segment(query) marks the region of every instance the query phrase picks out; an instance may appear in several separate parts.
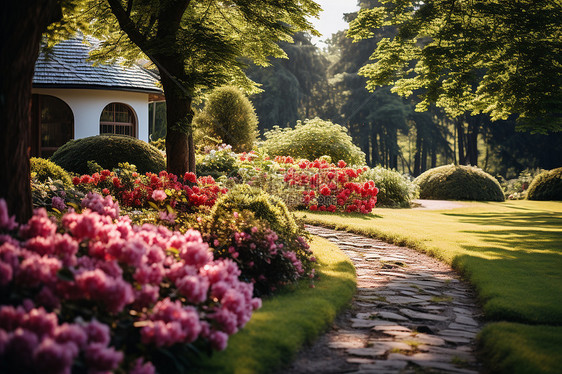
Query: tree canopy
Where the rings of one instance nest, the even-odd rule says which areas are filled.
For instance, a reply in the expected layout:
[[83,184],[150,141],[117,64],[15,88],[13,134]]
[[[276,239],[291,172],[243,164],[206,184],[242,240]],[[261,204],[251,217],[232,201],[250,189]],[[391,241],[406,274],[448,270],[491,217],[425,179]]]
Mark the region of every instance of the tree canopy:
[[519,128],[543,133],[562,130],[562,3],[558,0],[499,0],[466,1],[437,0],[431,1],[409,0],[380,0],[375,6],[361,9],[358,16],[351,24],[348,34],[356,40],[373,37],[378,29],[385,26],[394,26],[398,31],[394,37],[380,40],[371,58],[376,61],[363,67],[360,73],[368,78],[368,89],[373,90],[378,86],[393,85],[393,91],[405,96],[418,95],[423,100],[417,105],[417,110],[425,110],[434,102],[454,118],[467,113],[488,113],[493,120],[505,119],[512,114],[518,114]]
[[130,61],[146,56],[158,68],[167,104],[167,129],[166,146],[168,157],[168,171],[180,175],[188,170],[195,171],[194,150],[191,124],[194,113],[191,107],[194,96],[201,90],[232,83],[249,91],[255,90],[255,84],[244,74],[245,60],[261,66],[269,64],[269,57],[286,57],[278,41],[290,42],[294,33],[301,31],[315,32],[308,18],[318,14],[320,6],[311,0],[290,0],[286,1],[266,0],[258,2],[247,0],[171,0],[163,1],[141,0],[82,0],[83,7],[77,16],[69,18],[69,24],[75,23],[85,28],[84,18],[93,23],[85,32],[98,37],[103,42],[93,58],[104,60],[108,58],[124,58]]

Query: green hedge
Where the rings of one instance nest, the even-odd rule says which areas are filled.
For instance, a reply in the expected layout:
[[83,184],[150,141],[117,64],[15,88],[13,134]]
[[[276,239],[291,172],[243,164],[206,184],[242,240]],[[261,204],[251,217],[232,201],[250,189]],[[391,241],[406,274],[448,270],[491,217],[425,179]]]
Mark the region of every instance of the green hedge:
[[527,199],[532,200],[562,200],[562,167],[547,171],[546,171],[536,176],[531,183],[527,192]]
[[461,200],[482,201],[504,201],[505,199],[502,189],[498,181],[492,176],[477,167],[457,165],[446,165],[428,170],[417,177],[414,181],[419,187],[420,194],[420,198],[427,199]]
[[79,174],[89,174],[88,161],[93,161],[106,169],[112,170],[113,168],[117,168],[119,163],[127,162],[136,166],[139,173],[151,172],[156,173],[166,169],[166,165],[164,157],[158,149],[141,140],[127,136],[113,135],[99,135],[70,141],[58,149],[53,155],[50,160],[67,170]]

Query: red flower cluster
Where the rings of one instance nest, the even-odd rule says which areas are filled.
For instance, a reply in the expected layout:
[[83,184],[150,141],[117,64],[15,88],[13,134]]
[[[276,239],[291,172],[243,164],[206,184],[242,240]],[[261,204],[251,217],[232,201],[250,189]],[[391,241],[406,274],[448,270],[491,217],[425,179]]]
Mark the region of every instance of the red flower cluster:
[[366,169],[360,169],[346,168],[347,164],[341,160],[335,165],[323,159],[319,159],[312,161],[302,160],[297,163],[290,157],[276,156],[275,161],[285,166],[286,172],[283,181],[293,188],[303,189],[303,204],[313,211],[326,211],[333,212],[337,211],[370,213],[375,206],[377,199],[378,189],[372,181],[362,183],[357,180]]
[[122,206],[137,207],[149,207],[149,202],[158,204],[162,203],[167,204],[176,209],[185,210],[194,207],[213,206],[219,194],[225,194],[228,190],[220,188],[212,177],[203,177],[197,178],[194,173],[186,173],[181,181],[176,175],[161,171],[158,175],[151,173],[140,175],[135,172],[127,176],[129,178],[121,178],[115,173],[105,169],[100,173],[73,178],[74,185],[80,185],[90,190],[97,191],[105,195],[112,194]]

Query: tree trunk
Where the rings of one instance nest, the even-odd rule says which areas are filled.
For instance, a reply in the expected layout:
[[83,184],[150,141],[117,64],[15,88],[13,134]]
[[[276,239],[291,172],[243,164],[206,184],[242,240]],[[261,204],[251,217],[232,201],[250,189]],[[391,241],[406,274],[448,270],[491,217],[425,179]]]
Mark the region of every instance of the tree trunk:
[[41,37],[48,25],[58,20],[63,16],[58,0],[10,1],[0,1],[0,69],[3,73],[0,85],[0,130],[2,134],[0,138],[0,198],[4,198],[7,202],[10,213],[16,215],[18,222],[26,222],[32,215],[29,154],[31,118],[31,91],[35,65],[39,52]]
[[418,177],[421,173],[421,154],[422,140],[420,131],[417,131],[416,138],[416,149],[414,159],[414,176]]
[[[160,72],[163,89],[166,99],[167,121],[166,149],[167,159],[167,171],[178,176],[182,176],[188,171],[195,172],[195,151],[191,127],[194,113],[191,107],[192,103],[192,98],[179,86],[179,82],[172,76],[171,78],[168,70]],[[161,63],[165,59],[160,59]]]
[[379,164],[380,164],[378,141],[377,133],[375,128],[376,124],[372,124],[371,141],[371,162],[373,167],[378,165]]
[[460,117],[457,121],[456,125],[457,129],[458,147],[458,155],[459,165],[466,165],[467,159],[465,151],[465,139],[464,122],[464,118]]
[[477,166],[478,164],[478,136],[481,122],[482,118],[482,115],[477,115],[469,118],[468,124],[469,122],[467,137],[467,154],[470,165]]

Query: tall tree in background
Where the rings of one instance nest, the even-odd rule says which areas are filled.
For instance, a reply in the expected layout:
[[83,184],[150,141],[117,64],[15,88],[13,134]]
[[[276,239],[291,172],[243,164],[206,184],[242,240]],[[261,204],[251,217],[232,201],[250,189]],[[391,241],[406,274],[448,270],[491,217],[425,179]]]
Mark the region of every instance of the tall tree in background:
[[174,0],[161,1],[141,0],[90,0],[84,9],[89,9],[96,23],[96,35],[104,41],[98,56],[124,56],[133,61],[143,53],[158,67],[167,105],[167,128],[166,145],[169,172],[180,175],[187,171],[195,171],[194,145],[191,126],[194,113],[192,109],[193,96],[201,89],[214,87],[229,83],[251,89],[254,85],[244,74],[242,56],[259,65],[268,65],[268,57],[282,57],[285,53],[277,46],[279,41],[292,41],[291,35],[299,31],[314,31],[307,17],[317,15],[321,8],[311,0],[290,0],[281,2],[274,0],[265,0],[258,2],[247,0],[218,1]]
[[467,114],[488,113],[493,120],[504,119],[513,114],[519,115],[519,128],[536,132],[559,131],[562,127],[562,6],[558,0],[479,1],[475,2],[442,0],[426,2],[415,0],[380,0],[381,5],[362,9],[350,26],[349,35],[356,40],[371,38],[378,29],[384,26],[395,26],[398,31],[394,37],[381,39],[372,57],[375,62],[362,68],[361,73],[369,79],[368,86],[371,90],[378,86],[393,85],[396,92],[406,97],[417,91],[422,100],[417,109],[426,110],[432,102],[444,108],[451,117],[459,117]]
[[257,113],[260,120],[260,130],[269,130],[275,125],[283,127],[295,124],[297,120],[320,116],[327,105],[328,99],[327,78],[326,74],[328,62],[325,56],[312,44],[308,35],[303,33],[294,34],[294,43],[280,42],[279,45],[285,53],[287,58],[278,58],[273,60],[270,66],[264,68],[259,66],[253,65],[248,68],[246,72],[249,78],[260,84],[263,91],[252,98]]
[[30,111],[32,79],[34,74],[35,62],[38,57],[42,34],[46,31],[48,25],[62,18],[62,11],[60,2],[56,0],[31,0],[29,1],[1,1],[0,6],[0,70],[4,73],[0,82],[0,127],[2,134],[0,142],[0,198],[6,199],[10,213],[15,213],[18,221],[23,222],[30,218],[32,210],[30,182],[29,141],[31,122],[31,115]]

